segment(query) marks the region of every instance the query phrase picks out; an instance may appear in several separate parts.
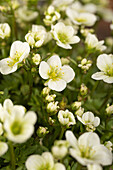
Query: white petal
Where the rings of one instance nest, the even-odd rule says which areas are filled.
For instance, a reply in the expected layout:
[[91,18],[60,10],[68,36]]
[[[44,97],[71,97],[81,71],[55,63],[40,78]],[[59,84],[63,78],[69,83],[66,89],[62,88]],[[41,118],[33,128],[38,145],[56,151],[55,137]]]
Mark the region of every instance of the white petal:
[[64,165],[60,163],[56,163],[54,166],[53,170],[66,170],[65,166]]
[[93,148],[95,151],[95,153],[92,159],[96,161],[96,162],[105,166],[107,165],[111,165],[112,163],[112,153],[103,145],[97,145],[99,146],[94,146]]
[[50,69],[49,65],[44,61],[43,60],[40,64],[39,68],[39,72],[40,76],[44,79],[48,79],[49,78],[48,73]]
[[104,54],[102,54],[98,56],[97,61],[97,66],[101,71],[105,71],[106,73],[106,68],[109,67],[113,67],[112,63],[113,61],[112,57],[110,55]]
[[82,120],[85,122],[93,122],[94,120],[94,114],[91,112],[85,112],[82,116]]
[[13,103],[10,99],[6,99],[3,104],[4,109],[8,110],[12,108],[13,107]]
[[4,142],[0,142],[0,156],[1,156],[6,153],[8,149],[8,145]]
[[42,156],[44,159],[46,164],[49,165],[50,169],[52,169],[54,165],[54,162],[52,154],[49,152],[44,152],[42,155]]
[[75,75],[75,73],[71,67],[67,65],[65,65],[62,67],[63,77],[62,76],[63,80],[64,80],[68,83],[72,81],[74,79]]
[[29,156],[25,164],[27,169],[28,170],[37,170],[41,168],[41,166],[42,168],[45,163],[43,157],[42,157],[38,155],[32,155],[30,156]]
[[18,112],[21,112],[22,116],[22,118],[25,113],[26,109],[24,106],[18,105],[14,105],[13,108],[14,110],[18,110]]
[[61,67],[61,61],[59,56],[58,55],[54,55],[50,57],[47,61],[48,65],[50,66],[57,67],[55,66]]
[[72,48],[69,44],[65,44],[58,40],[56,43],[57,45],[63,48],[68,49],[72,49]]
[[72,146],[74,149],[75,147],[75,150],[79,151],[78,143],[76,138],[72,132],[72,131],[67,130],[65,134],[67,142],[68,141],[71,147]]
[[13,61],[9,58],[4,58],[6,59],[2,59],[0,62],[0,72],[5,75],[15,72],[17,69],[17,65],[15,65],[12,67],[11,68],[8,64],[8,62]]
[[77,119],[82,123],[85,125],[87,124],[82,120],[82,118],[81,117],[77,115]]
[[94,120],[93,124],[95,127],[99,126],[100,122],[100,118],[99,117],[95,117]]
[[109,76],[106,76],[104,72],[97,72],[95,73],[90,77],[96,80],[101,80]]
[[28,111],[25,116],[24,119],[24,121],[31,124],[35,124],[37,119],[36,113],[32,111]]
[[111,77],[107,76],[103,78],[103,81],[109,83],[113,83],[113,76]]
[[79,137],[78,142],[79,146],[83,146],[87,147],[87,146],[91,147],[97,145],[101,144],[100,143],[100,140],[97,134],[95,133],[89,132],[87,132],[83,134]]
[[96,164],[90,164],[88,165],[87,166],[88,170],[102,170],[102,167],[100,165]]
[[53,81],[51,78],[48,83],[48,87],[51,89],[59,92],[65,89],[66,87],[66,82],[64,80],[60,79],[56,81]]

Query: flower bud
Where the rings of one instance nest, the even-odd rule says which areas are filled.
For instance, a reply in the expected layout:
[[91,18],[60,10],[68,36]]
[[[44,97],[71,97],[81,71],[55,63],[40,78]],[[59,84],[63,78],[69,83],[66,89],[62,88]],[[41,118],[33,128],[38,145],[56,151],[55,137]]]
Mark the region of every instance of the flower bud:
[[50,90],[50,88],[49,87],[45,87],[44,89],[43,87],[42,94],[44,96],[45,96],[49,94]]
[[108,149],[109,150],[112,152],[112,149],[113,145],[110,141],[106,141],[104,144]]
[[72,105],[71,105],[73,110],[76,110],[80,108],[81,106],[81,102],[75,101],[77,102],[72,103]]
[[53,115],[56,114],[59,107],[58,105],[58,101],[54,102],[51,102],[47,104],[47,111],[53,114]]
[[83,84],[81,84],[80,93],[83,97],[84,96],[88,93],[88,88]]
[[110,115],[111,114],[113,114],[113,105],[109,106],[109,104],[108,104],[106,109],[106,113]]
[[51,95],[48,94],[45,99],[47,102],[51,102],[54,101],[54,100],[56,96],[55,94]]
[[45,136],[45,135],[49,133],[48,129],[49,128],[40,126],[37,131],[37,135],[41,138]]
[[32,59],[35,64],[38,65],[39,65],[39,64],[41,60],[41,58],[39,54],[35,54]]
[[82,116],[84,112],[84,108],[80,107],[75,113],[77,115],[81,117]]

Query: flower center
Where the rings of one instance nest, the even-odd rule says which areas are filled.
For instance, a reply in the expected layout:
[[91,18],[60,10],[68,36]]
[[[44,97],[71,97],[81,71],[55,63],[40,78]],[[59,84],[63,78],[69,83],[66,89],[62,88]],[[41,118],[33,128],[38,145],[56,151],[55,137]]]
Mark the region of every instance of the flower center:
[[22,54],[22,53],[16,51],[14,55],[14,57],[8,57],[12,60],[11,61],[7,61],[8,65],[8,66],[13,67],[15,63],[17,63],[19,61],[20,57]]
[[112,62],[112,66],[108,66],[106,70],[107,75],[112,77],[113,75],[113,64]]
[[14,135],[16,135],[20,134],[22,130],[22,126],[21,122],[17,121],[13,122],[13,123],[11,127],[11,130]]
[[54,80],[54,81],[62,78],[62,73],[63,75],[61,68],[58,68],[58,66],[54,67],[50,66],[50,71],[48,73],[50,79]]
[[89,159],[93,156],[95,152],[92,148],[93,147],[88,146],[86,147],[82,145],[80,146],[81,156],[81,157]]
[[83,22],[81,23],[88,21],[84,18],[82,18],[78,17],[80,18],[75,18],[76,21],[81,22]]
[[65,44],[68,43],[68,36],[64,33],[60,33],[59,31],[58,36],[58,38],[61,42]]

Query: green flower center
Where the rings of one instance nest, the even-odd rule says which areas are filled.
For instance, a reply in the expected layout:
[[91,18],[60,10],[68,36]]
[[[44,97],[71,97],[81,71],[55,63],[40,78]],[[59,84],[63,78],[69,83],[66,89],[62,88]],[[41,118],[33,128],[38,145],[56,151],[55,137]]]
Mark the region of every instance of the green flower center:
[[74,19],[78,22],[82,22],[83,23],[87,21],[85,18],[82,18],[78,17],[80,18],[76,18]]
[[111,77],[113,76],[113,64],[112,62],[112,66],[108,66],[106,69],[106,74]]
[[89,159],[93,156],[95,152],[92,148],[92,147],[89,146],[85,147],[82,145],[80,146],[81,156],[81,157]]
[[54,67],[50,66],[50,71],[48,72],[49,78],[55,81],[56,80],[57,80],[61,79],[63,74],[64,74],[61,69],[62,68],[58,68],[58,66]]
[[48,163],[45,165],[41,165],[41,167],[36,170],[52,170],[50,164]]
[[22,53],[16,51],[15,55],[13,56],[15,57],[8,57],[12,60],[11,61],[7,61],[8,65],[8,66],[13,67],[15,63],[17,63],[19,61],[20,57],[22,54]]
[[21,133],[22,129],[22,123],[18,121],[17,121],[13,122],[13,123],[11,127],[11,130],[14,135],[19,135]]
[[59,31],[58,36],[58,38],[61,42],[65,44],[68,43],[69,40],[67,35],[64,33],[60,33]]

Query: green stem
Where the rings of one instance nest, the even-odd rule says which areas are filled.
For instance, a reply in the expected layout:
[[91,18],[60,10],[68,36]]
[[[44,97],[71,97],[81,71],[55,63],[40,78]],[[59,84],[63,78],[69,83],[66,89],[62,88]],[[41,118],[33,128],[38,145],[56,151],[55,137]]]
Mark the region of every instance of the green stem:
[[10,154],[11,162],[10,160],[11,166],[11,170],[15,170],[16,169],[15,166],[15,159],[14,148],[12,142],[10,140],[9,144]]
[[68,58],[71,62],[77,66],[77,65],[76,61],[69,57]]
[[63,137],[65,130],[66,129],[62,126],[60,135],[59,139],[60,141]]

